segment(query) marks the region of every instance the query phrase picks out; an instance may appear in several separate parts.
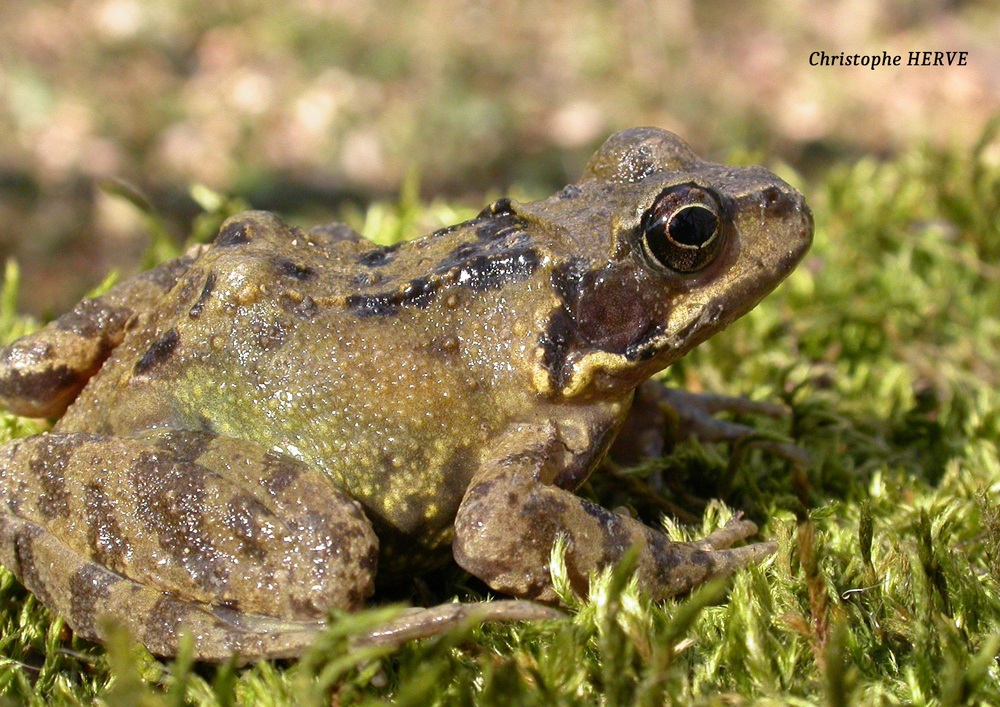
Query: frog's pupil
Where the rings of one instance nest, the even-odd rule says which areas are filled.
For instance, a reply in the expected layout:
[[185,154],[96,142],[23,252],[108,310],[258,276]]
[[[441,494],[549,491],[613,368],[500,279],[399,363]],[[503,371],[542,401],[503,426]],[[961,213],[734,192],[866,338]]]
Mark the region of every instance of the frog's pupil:
[[705,244],[714,234],[718,226],[718,217],[709,209],[702,207],[688,207],[674,214],[669,223],[669,231],[671,239],[677,243],[686,246],[699,247]]

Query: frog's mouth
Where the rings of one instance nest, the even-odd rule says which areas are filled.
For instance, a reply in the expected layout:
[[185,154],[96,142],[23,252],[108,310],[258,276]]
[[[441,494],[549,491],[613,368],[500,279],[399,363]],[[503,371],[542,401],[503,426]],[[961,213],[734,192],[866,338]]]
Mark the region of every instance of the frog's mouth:
[[721,304],[714,303],[702,308],[696,317],[678,330],[671,331],[662,325],[657,324],[651,325],[626,347],[624,355],[628,360],[637,362],[650,360],[660,356],[667,356],[672,358],[666,365],[681,356],[703,340],[698,334],[705,331],[705,338],[716,332],[725,309]]
[[659,325],[652,325],[622,353],[597,349],[571,355],[554,374],[548,368],[540,347],[539,363],[535,372],[535,384],[540,393],[558,392],[565,398],[578,396],[590,387],[596,378],[607,377],[616,380],[615,387],[629,388],[655,371],[664,368],[719,329],[719,323],[725,312],[722,304],[710,304],[700,309],[699,315],[677,330],[669,332]]

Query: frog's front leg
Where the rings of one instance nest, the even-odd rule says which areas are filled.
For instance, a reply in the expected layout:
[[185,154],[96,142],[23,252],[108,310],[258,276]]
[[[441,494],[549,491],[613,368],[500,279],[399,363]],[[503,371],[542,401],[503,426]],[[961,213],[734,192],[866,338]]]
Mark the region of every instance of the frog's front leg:
[[726,576],[749,563],[764,558],[775,551],[775,543],[761,543],[730,550],[728,546],[756,533],[757,527],[750,521],[737,519],[698,543],[672,543],[664,534],[631,518],[614,513],[582,499],[554,484],[582,461],[553,424],[517,425],[497,444],[467,490],[456,519],[453,551],[458,564],[500,592],[549,602],[556,599],[549,572],[550,551],[559,535],[566,538],[566,567],[575,591],[585,593],[590,573],[617,563],[632,546],[639,546],[637,573],[641,584],[655,600],[684,593],[711,579]]
[[64,616],[78,634],[92,640],[105,640],[103,614],[127,626],[156,655],[174,655],[182,625],[196,637],[195,656],[202,660],[226,660],[233,652],[248,658],[298,655],[314,638],[330,608],[358,609],[372,592],[378,541],[360,505],[333,487],[323,475],[304,464],[243,441],[198,433],[168,432],[137,439],[88,434],[50,434],[13,442],[0,450],[0,560],[50,609]]
[[[773,418],[786,417],[790,412],[785,406],[738,397],[694,393],[665,386],[657,380],[650,379],[637,388],[632,406],[609,455],[612,460],[622,465],[635,465],[644,458],[661,456],[671,448],[673,443],[692,437],[705,442],[739,442],[757,431],[750,426],[714,417],[721,412],[761,415]],[[794,444],[770,440],[760,440],[755,444],[792,461],[802,463],[808,462],[808,454]]]

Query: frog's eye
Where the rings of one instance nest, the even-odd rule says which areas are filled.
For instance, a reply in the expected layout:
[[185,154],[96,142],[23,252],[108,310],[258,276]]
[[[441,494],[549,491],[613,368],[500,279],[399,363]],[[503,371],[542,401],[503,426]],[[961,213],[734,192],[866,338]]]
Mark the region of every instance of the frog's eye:
[[684,184],[664,190],[644,214],[641,221],[642,248],[647,259],[652,265],[683,273],[695,272],[707,266],[719,252],[723,239],[722,207],[717,197],[710,191],[692,184]]

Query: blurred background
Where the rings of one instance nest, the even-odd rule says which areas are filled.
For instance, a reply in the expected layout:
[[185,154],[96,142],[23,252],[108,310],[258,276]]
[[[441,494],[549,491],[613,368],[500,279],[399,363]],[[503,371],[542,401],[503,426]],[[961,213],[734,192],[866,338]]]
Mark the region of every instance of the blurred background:
[[[179,242],[200,210],[189,194],[197,183],[303,223],[324,222],[378,199],[395,198],[407,178],[419,180],[420,193],[478,206],[513,184],[521,195],[543,196],[575,178],[591,152],[615,129],[652,124],[679,132],[704,158],[788,163],[809,179],[831,165],[869,154],[892,156],[916,144],[971,146],[1000,107],[1000,4],[957,0],[796,0],[785,2],[609,0],[473,1],[215,0],[1,0],[0,5],[0,256],[15,256],[23,268],[21,308],[44,317],[65,310],[112,268],[133,274],[149,241],[148,228],[137,208],[99,186],[110,179],[131,184],[149,199]],[[831,68],[809,66],[809,54],[817,51],[859,53],[927,51],[969,51],[966,67]]]

